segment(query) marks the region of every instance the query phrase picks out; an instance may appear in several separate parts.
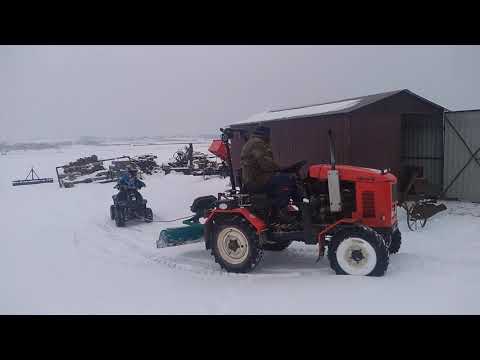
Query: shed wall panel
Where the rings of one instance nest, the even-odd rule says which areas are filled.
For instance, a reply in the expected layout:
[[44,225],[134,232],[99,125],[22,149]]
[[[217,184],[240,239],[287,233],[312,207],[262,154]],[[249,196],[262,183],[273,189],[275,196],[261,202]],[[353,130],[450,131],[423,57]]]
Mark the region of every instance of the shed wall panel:
[[437,115],[425,114],[404,114],[402,117],[402,166],[407,165],[412,165],[422,167],[423,171],[423,176],[428,180],[430,184],[434,185],[441,191],[443,180],[443,121]]
[[398,176],[400,165],[400,126],[398,114],[387,112],[378,113],[368,112],[360,112],[356,114],[352,114],[351,126],[352,136],[351,144],[352,158],[351,165],[380,169],[390,168],[394,174]]
[[[446,121],[445,128],[445,141],[444,170],[445,186],[446,188],[469,160],[471,156],[464,144]],[[452,198],[456,198],[469,201],[480,202],[480,167],[473,159],[463,172],[448,190],[446,196]],[[462,111],[460,112],[449,112],[444,115],[455,127],[473,152],[480,148],[480,111]],[[480,151],[476,156],[480,163]]]

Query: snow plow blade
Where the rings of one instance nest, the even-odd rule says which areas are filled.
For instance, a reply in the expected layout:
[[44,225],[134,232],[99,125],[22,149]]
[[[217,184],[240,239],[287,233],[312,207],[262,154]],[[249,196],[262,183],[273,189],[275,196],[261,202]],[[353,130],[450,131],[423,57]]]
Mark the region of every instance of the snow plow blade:
[[196,221],[195,217],[190,218],[182,222],[187,226],[178,227],[174,228],[168,228],[161,231],[159,238],[156,243],[157,248],[160,248],[176,246],[193,243],[199,242],[203,241],[204,225]]
[[199,242],[203,241],[204,229],[204,225],[199,222],[200,218],[205,217],[207,210],[212,209],[217,199],[214,195],[209,195],[207,196],[203,196],[196,198],[190,208],[190,210],[196,214],[182,222],[185,226],[173,228],[169,228],[162,230],[156,244],[157,248],[161,248],[181,245]]

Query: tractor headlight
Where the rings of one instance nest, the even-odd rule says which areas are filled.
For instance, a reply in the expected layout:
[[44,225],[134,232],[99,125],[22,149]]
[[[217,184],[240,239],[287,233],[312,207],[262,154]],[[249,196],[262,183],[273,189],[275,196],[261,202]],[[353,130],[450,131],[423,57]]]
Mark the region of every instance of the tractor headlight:
[[218,208],[224,210],[228,209],[228,204],[224,202],[222,202],[218,204]]

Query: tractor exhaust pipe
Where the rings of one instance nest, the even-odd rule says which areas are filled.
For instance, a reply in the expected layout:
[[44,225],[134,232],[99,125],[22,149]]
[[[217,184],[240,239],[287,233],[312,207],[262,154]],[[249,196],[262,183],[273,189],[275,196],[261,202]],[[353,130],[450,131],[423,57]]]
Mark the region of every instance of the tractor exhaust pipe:
[[342,212],[342,205],[340,189],[340,179],[339,174],[335,167],[336,163],[335,154],[335,150],[332,132],[330,128],[328,132],[329,137],[330,155],[330,159],[331,169],[329,170],[327,175],[328,179],[328,183],[330,206],[330,212]]
[[335,170],[336,161],[335,158],[335,148],[333,138],[332,130],[330,128],[328,132],[329,139],[330,157],[331,170]]

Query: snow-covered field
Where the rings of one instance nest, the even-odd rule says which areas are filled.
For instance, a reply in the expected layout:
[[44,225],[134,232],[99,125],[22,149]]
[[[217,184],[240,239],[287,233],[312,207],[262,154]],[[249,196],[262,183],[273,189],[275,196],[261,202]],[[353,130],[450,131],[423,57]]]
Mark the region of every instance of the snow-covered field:
[[[403,237],[403,245],[399,254],[391,255],[388,272],[382,278],[335,276],[326,259],[315,263],[317,247],[297,243],[280,253],[266,252],[263,261],[253,273],[242,275],[228,274],[221,270],[201,243],[156,250],[155,243],[161,229],[175,224],[148,223],[139,222],[117,229],[109,216],[109,206],[114,193],[113,184],[80,184],[71,189],[60,189],[57,183],[12,187],[11,180],[25,177],[33,164],[41,177],[55,177],[55,167],[81,157],[96,154],[101,158],[149,153],[157,155],[159,163],[169,158],[179,145],[155,146],[75,146],[61,150],[13,151],[0,157],[0,314],[480,314],[480,205],[451,202],[447,203],[448,211],[437,215],[419,232],[410,232],[406,226],[404,214],[400,209],[400,227]],[[215,178],[204,180],[200,177],[158,174],[146,178],[147,187],[142,192],[152,208],[156,220],[166,220],[189,215],[189,206],[196,196],[214,194],[225,189],[228,184],[226,180]],[[207,145],[194,148],[206,150]]]

